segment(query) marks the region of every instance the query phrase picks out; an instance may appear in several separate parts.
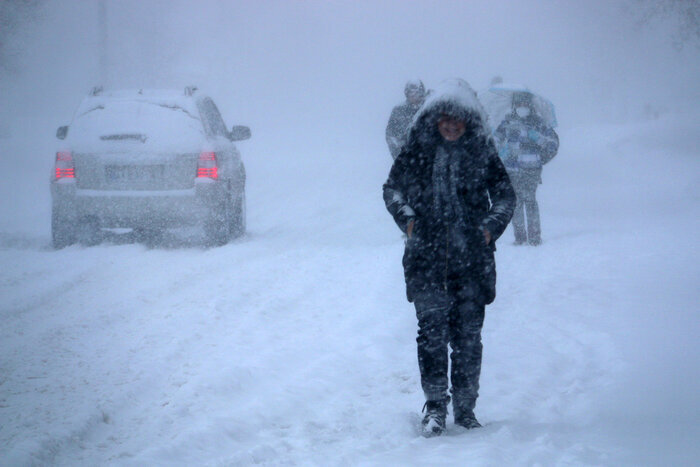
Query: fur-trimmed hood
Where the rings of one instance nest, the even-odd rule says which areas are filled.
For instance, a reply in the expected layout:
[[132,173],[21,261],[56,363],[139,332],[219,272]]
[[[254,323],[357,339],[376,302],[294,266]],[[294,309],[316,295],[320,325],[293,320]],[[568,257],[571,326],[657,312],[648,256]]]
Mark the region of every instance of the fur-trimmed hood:
[[441,115],[446,114],[465,122],[468,128],[463,138],[467,139],[477,136],[489,137],[490,132],[487,126],[487,115],[473,90],[466,81],[459,78],[453,78],[442,82],[434,90],[430,91],[424,103],[415,115],[410,128],[409,144],[418,144],[422,146],[436,141],[438,135],[437,122]]

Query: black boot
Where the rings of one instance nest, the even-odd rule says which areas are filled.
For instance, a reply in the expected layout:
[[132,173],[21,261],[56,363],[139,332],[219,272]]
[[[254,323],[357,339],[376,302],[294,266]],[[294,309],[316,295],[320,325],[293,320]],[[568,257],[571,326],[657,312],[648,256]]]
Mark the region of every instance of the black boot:
[[459,409],[455,406],[455,414],[454,419],[455,425],[458,425],[468,429],[478,428],[482,426],[478,421],[475,416],[473,410],[469,409]]
[[422,421],[422,435],[425,437],[439,436],[445,431],[446,427],[447,405],[450,399],[448,397],[441,400],[427,401],[423,408],[425,415]]

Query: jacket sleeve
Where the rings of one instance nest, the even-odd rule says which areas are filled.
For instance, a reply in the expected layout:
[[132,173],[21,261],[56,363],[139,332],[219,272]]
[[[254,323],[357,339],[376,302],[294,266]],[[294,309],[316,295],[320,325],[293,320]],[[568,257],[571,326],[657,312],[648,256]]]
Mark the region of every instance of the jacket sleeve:
[[510,120],[506,117],[500,124],[493,134],[493,139],[499,156],[506,166],[512,169],[517,168],[517,155],[511,151],[507,136],[508,130],[510,126]]
[[559,145],[559,139],[557,133],[550,127],[545,127],[542,132],[542,139],[541,143],[542,151],[542,163],[545,164],[554,158],[557,153]]
[[383,197],[387,209],[402,232],[406,233],[408,222],[415,217],[415,212],[412,207],[408,204],[406,197],[406,153],[404,150],[396,159],[392,167],[388,178],[383,187]]
[[489,231],[494,241],[500,237],[506,228],[512,217],[516,201],[516,195],[504,166],[491,144],[489,144],[489,155],[487,167],[487,184],[491,205],[487,216],[482,223],[482,227]]
[[559,145],[559,138],[555,131],[543,121],[540,118],[537,124],[528,129],[526,144],[533,147],[533,148],[540,156],[541,162],[543,165],[549,162],[557,153]]
[[398,157],[402,145],[401,136],[398,127],[399,111],[396,106],[392,111],[392,112],[387,125],[385,133],[386,141],[393,159]]
[[503,120],[496,129],[493,133],[494,142],[499,146],[505,143],[506,137],[506,124],[507,126],[506,120]]

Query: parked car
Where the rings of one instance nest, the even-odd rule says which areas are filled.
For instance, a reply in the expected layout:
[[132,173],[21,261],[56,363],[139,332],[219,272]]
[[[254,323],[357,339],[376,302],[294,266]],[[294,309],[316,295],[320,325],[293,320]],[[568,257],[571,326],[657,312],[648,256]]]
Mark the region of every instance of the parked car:
[[128,228],[157,234],[168,228],[197,225],[203,226],[207,244],[222,245],[245,232],[246,224],[245,186],[246,177],[245,168],[234,142],[250,138],[250,128],[236,125],[229,131],[212,99],[197,92],[196,87],[187,87],[184,92],[157,90],[145,90],[104,92],[97,87],[80,105],[70,125],[58,128],[56,137],[63,142],[56,154],[54,171],[51,176],[52,214],[52,237],[54,246],[58,249],[77,242],[89,245],[99,242],[101,228]]

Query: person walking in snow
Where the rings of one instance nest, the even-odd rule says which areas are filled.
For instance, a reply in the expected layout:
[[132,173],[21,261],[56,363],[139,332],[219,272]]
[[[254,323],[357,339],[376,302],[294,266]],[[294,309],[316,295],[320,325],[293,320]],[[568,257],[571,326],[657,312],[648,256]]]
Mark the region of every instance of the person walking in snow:
[[[542,183],[541,175],[543,166],[557,154],[559,143],[558,134],[536,113],[532,94],[527,92],[515,92],[512,99],[512,112],[505,117],[496,130],[494,135],[498,143],[499,151],[517,194],[517,203],[512,221],[515,238],[515,244],[520,245],[526,242],[534,246],[541,244],[540,214],[536,196],[537,186]],[[525,214],[527,218],[527,229],[525,223]]]
[[[474,410],[478,393],[482,354],[481,334],[486,306],[494,300],[496,279],[494,254],[496,242],[512,217],[516,196],[485,124],[486,117],[471,87],[462,79],[452,79],[443,83],[431,94],[418,112],[405,146],[395,160],[383,189],[385,205],[398,226],[407,236],[403,260],[407,297],[415,306],[418,322],[417,350],[422,389],[426,399],[422,429],[425,436],[440,435],[446,428],[447,405],[452,398],[455,423],[469,429],[481,426],[475,417]],[[448,393],[448,344],[452,350],[451,389]]]
[[396,159],[408,136],[408,128],[415,114],[423,103],[425,99],[426,93],[423,83],[419,80],[411,80],[406,83],[404,91],[407,100],[402,104],[395,106],[392,111],[385,132],[386,139],[392,158]]

